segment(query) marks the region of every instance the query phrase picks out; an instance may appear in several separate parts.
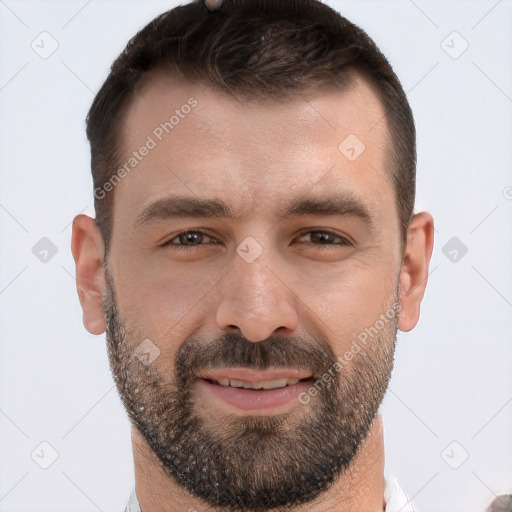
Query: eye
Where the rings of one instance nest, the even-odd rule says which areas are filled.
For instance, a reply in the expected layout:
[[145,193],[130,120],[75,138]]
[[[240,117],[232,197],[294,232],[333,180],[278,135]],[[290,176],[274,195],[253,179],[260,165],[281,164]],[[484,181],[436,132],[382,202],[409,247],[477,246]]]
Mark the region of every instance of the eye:
[[[300,235],[298,239],[302,238],[305,236],[309,236],[311,241],[309,242],[315,245],[320,245],[324,246],[328,245],[347,246],[352,246],[353,244],[345,238],[328,231],[316,230],[318,231],[312,231],[306,232]],[[337,239],[340,241],[338,243],[332,241]]]
[[193,230],[188,230],[180,233],[173,238],[162,244],[162,247],[167,246],[172,246],[178,249],[185,249],[198,247],[200,245],[205,245],[202,242],[214,241],[216,243],[215,239],[209,236],[205,233],[201,231]]
[[[217,242],[214,238],[199,230],[188,230],[180,233],[171,239],[161,245],[162,247],[169,246],[182,250],[193,249],[202,245],[212,243],[216,244]],[[298,240],[307,236],[310,238],[310,242],[298,242],[301,243],[309,243],[318,246],[352,246],[353,244],[345,238],[328,231],[317,230],[306,232],[301,234],[297,239]]]

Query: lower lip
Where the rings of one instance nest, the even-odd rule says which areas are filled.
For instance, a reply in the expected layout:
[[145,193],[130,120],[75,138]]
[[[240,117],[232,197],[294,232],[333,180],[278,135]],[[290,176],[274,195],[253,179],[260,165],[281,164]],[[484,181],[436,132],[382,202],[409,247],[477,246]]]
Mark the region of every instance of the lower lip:
[[301,382],[281,388],[270,390],[256,390],[227,386],[223,386],[200,378],[198,381],[199,386],[216,399],[229,405],[244,411],[259,411],[263,410],[268,411],[275,409],[281,408],[295,402],[298,402],[298,395],[306,390],[312,384],[308,381]]

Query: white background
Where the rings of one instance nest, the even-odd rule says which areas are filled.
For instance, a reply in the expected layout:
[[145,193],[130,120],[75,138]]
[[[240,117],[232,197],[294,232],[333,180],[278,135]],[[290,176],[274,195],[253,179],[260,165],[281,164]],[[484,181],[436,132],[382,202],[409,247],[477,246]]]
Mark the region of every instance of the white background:
[[[437,231],[430,279],[418,327],[410,333],[400,333],[395,372],[382,409],[385,424],[387,472],[396,475],[419,512],[483,512],[496,493],[512,491],[512,346],[511,342],[512,276],[511,272],[512,148],[512,3],[508,1],[329,1],[331,5],[370,34],[390,60],[407,91],[418,129],[418,210],[429,210],[435,218]],[[2,240],[0,281],[1,333],[0,364],[0,511],[41,512],[123,511],[132,485],[133,473],[129,425],[111,378],[103,336],[90,336],[82,326],[70,248],[71,220],[81,211],[94,217],[88,146],[83,125],[86,113],[112,62],[132,35],[158,14],[176,5],[175,1],[32,1],[0,0],[0,166],[1,170],[0,223]],[[30,455],[45,440],[58,452],[58,459],[47,469],[40,468]],[[42,59],[30,46],[46,30],[60,45],[48,59]],[[44,264],[31,251],[41,237],[49,237],[59,252]],[[454,264],[441,250],[453,236],[465,244],[469,251]],[[450,57],[462,50],[464,43],[455,31],[470,45],[458,58]],[[44,457],[51,457],[51,449],[43,447]]]

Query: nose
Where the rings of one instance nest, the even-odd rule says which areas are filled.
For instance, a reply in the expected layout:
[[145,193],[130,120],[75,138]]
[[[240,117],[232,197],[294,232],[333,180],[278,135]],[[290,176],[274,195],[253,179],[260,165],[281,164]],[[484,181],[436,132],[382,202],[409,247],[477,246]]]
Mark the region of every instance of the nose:
[[275,333],[280,335],[289,334],[297,329],[299,318],[297,309],[298,297],[282,277],[283,273],[265,258],[263,253],[255,261],[248,263],[241,258],[236,256],[233,270],[226,277],[225,285],[221,293],[221,298],[216,311],[216,321],[220,329],[229,332],[237,330],[251,342],[263,341]]

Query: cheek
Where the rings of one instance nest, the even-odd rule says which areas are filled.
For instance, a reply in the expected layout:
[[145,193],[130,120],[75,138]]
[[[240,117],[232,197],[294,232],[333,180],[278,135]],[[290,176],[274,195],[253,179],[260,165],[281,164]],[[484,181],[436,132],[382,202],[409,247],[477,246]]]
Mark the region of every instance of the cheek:
[[159,255],[151,255],[136,262],[125,261],[118,269],[118,275],[125,277],[117,280],[120,284],[118,288],[118,298],[123,307],[137,314],[141,315],[140,320],[147,318],[157,319],[165,317],[166,323],[177,322],[212,292],[214,288],[223,284],[219,282],[223,274],[222,269],[208,269],[199,263],[186,264],[174,262]]
[[131,332],[142,340],[148,338],[157,345],[165,360],[173,356],[187,337],[195,333],[214,306],[212,299],[216,296],[217,287],[222,286],[221,273],[187,272],[173,272],[169,269],[165,272],[152,272],[147,270],[138,274],[134,279],[126,279],[117,289],[120,310],[123,318]]
[[[317,323],[323,331],[331,340],[333,350],[337,353],[345,351],[361,332],[373,325],[379,319],[381,314],[386,314],[394,302],[395,297],[396,277],[391,270],[383,273],[382,269],[365,267],[358,269],[353,265],[349,271],[340,272],[337,277],[333,276],[328,281],[303,283],[299,296],[308,299],[303,299],[308,308],[303,313]],[[308,310],[314,313],[312,318]]]

